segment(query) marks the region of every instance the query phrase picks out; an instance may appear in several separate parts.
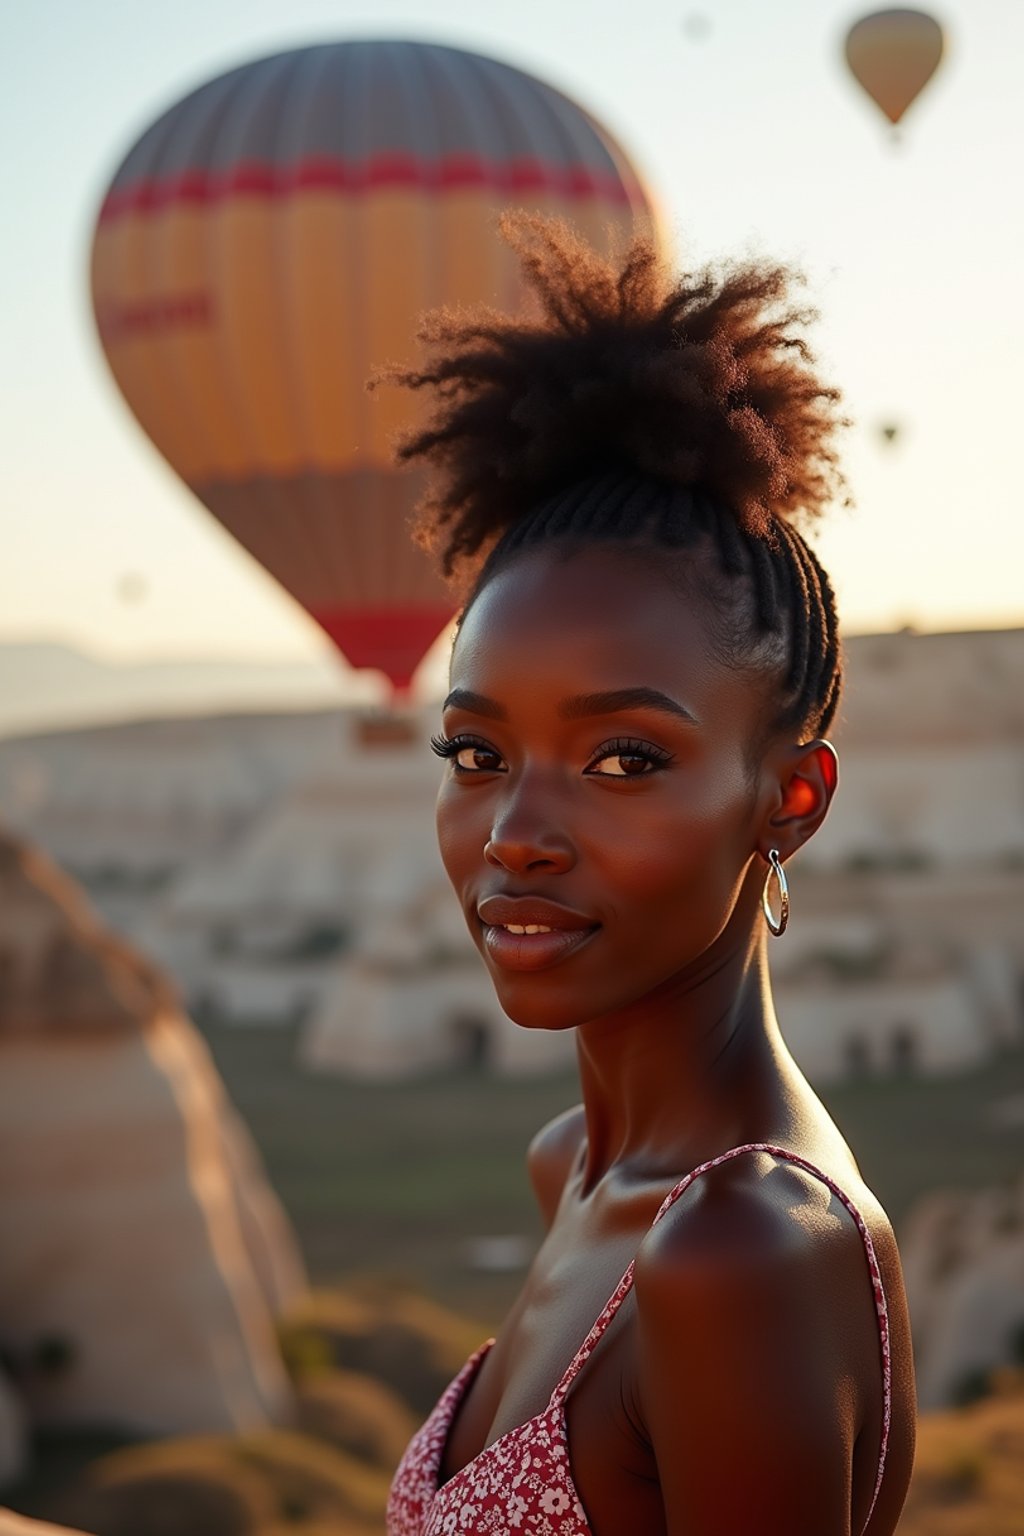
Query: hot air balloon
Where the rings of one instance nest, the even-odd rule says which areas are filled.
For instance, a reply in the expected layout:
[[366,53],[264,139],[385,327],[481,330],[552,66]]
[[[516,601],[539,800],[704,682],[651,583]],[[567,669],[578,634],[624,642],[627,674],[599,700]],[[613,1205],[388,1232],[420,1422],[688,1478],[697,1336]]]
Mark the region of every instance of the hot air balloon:
[[845,41],[845,55],[849,70],[894,126],[899,123],[905,112],[934,74],[943,56],[944,46],[943,30],[937,20],[927,13],[913,9],[890,9],[866,15],[850,28]]
[[702,13],[689,13],[683,19],[682,25],[684,32],[689,39],[696,42],[703,41],[710,35],[712,28],[711,19]]
[[453,615],[453,598],[408,534],[406,520],[420,489],[418,477],[391,467],[393,438],[421,409],[407,391],[365,392],[366,377],[381,363],[415,360],[414,334],[420,312],[438,305],[485,301],[509,308],[519,301],[518,263],[496,233],[496,213],[510,204],[568,216],[593,243],[606,247],[610,226],[654,228],[648,196],[624,151],[595,119],[559,91],[504,63],[452,47],[390,39],[311,46],[257,60],[207,82],[163,114],[138,140],[114,175],[99,212],[92,250],[92,296],[101,343],[118,385],[154,444],[217,519],[299,601],[354,666],[381,668],[401,696],[423,654]]
[[135,571],[125,571],[119,577],[116,584],[117,595],[124,603],[131,604],[142,601],[146,597],[148,590],[148,583],[146,578],[142,573]]

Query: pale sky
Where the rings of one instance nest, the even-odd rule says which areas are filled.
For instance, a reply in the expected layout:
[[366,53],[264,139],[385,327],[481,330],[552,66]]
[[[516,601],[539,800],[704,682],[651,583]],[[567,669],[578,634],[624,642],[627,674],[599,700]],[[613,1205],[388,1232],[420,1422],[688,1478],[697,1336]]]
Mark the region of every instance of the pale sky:
[[[822,317],[816,345],[858,425],[846,438],[845,463],[857,508],[837,514],[817,547],[836,584],[845,629],[1002,627],[1024,623],[1024,520],[1016,504],[1024,345],[1021,84],[1024,8],[1019,0],[950,0],[933,10],[949,33],[947,60],[905,119],[902,143],[892,146],[883,117],[845,72],[841,49],[846,27],[868,8],[835,0],[705,0],[701,3],[560,0],[204,0],[35,0],[6,7],[0,35],[5,77],[0,106],[6,222],[0,257],[4,301],[0,361],[3,498],[0,504],[0,641],[55,638],[122,660],[200,653],[291,660],[316,657],[331,648],[309,619],[212,520],[144,438],[108,374],[93,331],[86,273],[92,226],[107,181],[141,130],[190,89],[239,62],[311,42],[389,34],[454,43],[506,59],[566,91],[604,121],[624,144],[664,208],[684,261],[755,252],[802,263]],[[144,579],[145,595],[127,603],[117,584],[128,571]],[[900,439],[887,447],[879,428],[899,422]],[[709,24],[699,39],[684,24],[697,14]]]

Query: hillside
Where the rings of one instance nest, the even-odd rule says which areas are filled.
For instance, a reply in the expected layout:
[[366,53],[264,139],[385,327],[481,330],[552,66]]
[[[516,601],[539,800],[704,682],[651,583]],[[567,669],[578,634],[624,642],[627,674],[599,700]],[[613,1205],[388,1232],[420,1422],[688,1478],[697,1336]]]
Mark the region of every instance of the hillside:
[[[57,1519],[99,1536],[383,1536],[385,1503],[392,1470],[408,1437],[477,1337],[474,1326],[406,1294],[321,1293],[284,1332],[301,1405],[299,1428],[228,1436],[185,1437],[109,1450],[89,1460],[101,1447],[83,1442],[76,1474],[58,1491],[42,1478],[4,1495],[19,1512]],[[896,1536],[1020,1536],[1024,1493],[1024,1371],[1004,1371],[992,1380],[993,1394],[965,1408],[926,1416],[920,1421],[914,1478]],[[62,1459],[65,1473],[74,1453],[67,1436],[50,1444],[51,1475]],[[345,1358],[357,1368],[338,1368]]]
[[256,705],[269,708],[336,707],[346,699],[347,668],[327,654],[318,662],[254,662],[210,657],[124,662],[105,660],[60,642],[0,643],[0,738],[29,732],[90,726],[132,717],[183,714]]

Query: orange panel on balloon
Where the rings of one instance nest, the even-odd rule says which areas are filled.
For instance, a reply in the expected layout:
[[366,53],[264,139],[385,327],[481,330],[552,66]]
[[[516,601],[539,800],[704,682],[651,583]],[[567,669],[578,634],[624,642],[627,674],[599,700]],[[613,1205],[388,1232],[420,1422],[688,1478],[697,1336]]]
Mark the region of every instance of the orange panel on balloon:
[[[364,367],[367,377],[374,366],[386,363],[415,361],[418,355],[415,333],[422,312],[438,303],[440,296],[433,271],[437,253],[435,226],[437,198],[429,200],[420,190],[387,189],[363,199],[365,348]],[[371,464],[385,466],[393,462],[395,435],[408,427],[418,410],[418,404],[403,392],[389,389],[378,393],[373,402],[363,454]]]
[[226,384],[242,427],[253,471],[291,473],[301,468],[296,421],[298,410],[287,367],[288,342],[280,305],[280,255],[278,251],[278,201],[255,195],[227,196],[217,207],[210,231],[212,281],[218,312],[218,331],[224,347]]
[[502,277],[513,265],[498,232],[498,218],[503,205],[489,190],[468,189],[452,191],[439,201],[437,215],[437,256],[441,302],[454,305],[483,303],[499,307],[508,284]]
[[280,277],[280,300],[288,333],[292,372],[301,416],[298,426],[303,462],[323,470],[342,471],[357,462],[366,442],[369,399],[365,391],[367,328],[360,297],[366,279],[361,202],[329,191],[316,190],[297,193],[281,202],[279,218],[286,255]]
[[158,288],[154,280],[153,231],[149,218],[138,214],[102,231],[94,250],[93,268],[95,303],[100,336],[116,380],[146,432],[175,469],[187,479],[200,460],[172,381],[158,358],[160,334],[171,324],[202,324],[205,307],[195,296]]
[[207,210],[180,203],[150,214],[151,255],[155,295],[180,294],[187,301],[178,311],[171,305],[166,323],[151,332],[154,371],[166,381],[168,409],[178,412],[187,430],[188,469],[179,469],[190,482],[209,474],[240,475],[249,469],[249,461],[231,396],[224,386],[226,365],[219,297],[213,290],[209,258],[209,215]]

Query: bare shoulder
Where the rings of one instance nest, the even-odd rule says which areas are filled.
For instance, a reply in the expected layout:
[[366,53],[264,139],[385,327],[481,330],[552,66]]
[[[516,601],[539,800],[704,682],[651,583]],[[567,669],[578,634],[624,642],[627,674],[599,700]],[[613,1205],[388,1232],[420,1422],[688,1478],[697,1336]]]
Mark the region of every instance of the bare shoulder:
[[[851,1253],[864,1250],[855,1215],[827,1183],[799,1165],[762,1151],[752,1151],[710,1167],[692,1181],[661,1220],[649,1230],[637,1255],[636,1282],[639,1291],[654,1294],[679,1282],[694,1283],[703,1274],[719,1279],[731,1269],[747,1275],[776,1269],[809,1271],[819,1280],[835,1266],[847,1264]],[[864,1212],[867,1205],[873,1226],[883,1212],[860,1182],[846,1177],[841,1190],[855,1182],[857,1195],[851,1199],[867,1224]]]
[[533,1187],[546,1227],[550,1226],[559,1203],[567,1178],[585,1134],[585,1117],[583,1104],[578,1104],[555,1117],[533,1136],[527,1151],[527,1167]]
[[[882,1257],[891,1229],[884,1211],[852,1169],[833,1179],[850,1205],[826,1182],[801,1166],[759,1150],[705,1169],[644,1238],[637,1255],[635,1274],[639,1401],[653,1445],[679,1446],[666,1492],[666,1504],[708,1530],[757,1529],[766,1533],[842,1529],[849,1518],[849,1474],[861,1431],[870,1424],[872,1442],[879,1433],[882,1389],[876,1299],[863,1235],[853,1205]],[[743,1445],[752,1500],[720,1466],[722,1445]],[[865,1514],[877,1466],[877,1451],[858,1459],[856,1497]],[[891,1497],[898,1512],[905,1491],[904,1469],[897,1465]]]

